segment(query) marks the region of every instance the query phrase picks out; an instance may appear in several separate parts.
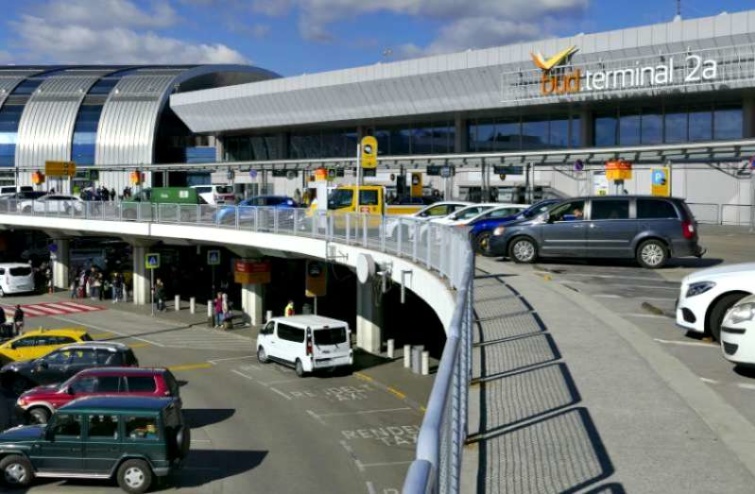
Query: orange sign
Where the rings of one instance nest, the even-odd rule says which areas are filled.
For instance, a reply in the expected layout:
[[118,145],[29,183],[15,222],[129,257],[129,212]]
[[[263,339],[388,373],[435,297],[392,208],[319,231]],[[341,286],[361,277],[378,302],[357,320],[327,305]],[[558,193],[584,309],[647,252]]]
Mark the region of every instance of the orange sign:
[[314,177],[316,181],[326,181],[328,178],[328,173],[327,169],[323,168],[318,168],[314,170]]
[[547,95],[577,93],[581,91],[582,72],[578,69],[556,73],[553,69],[563,64],[573,54],[579,49],[572,45],[546,60],[540,52],[530,54],[536,67],[540,68],[543,72],[541,78],[541,94]]
[[323,262],[311,260],[307,262],[306,268],[305,295],[308,297],[314,297],[325,296],[327,291],[327,264]]
[[266,284],[271,282],[271,265],[270,261],[257,261],[235,260],[234,263],[234,280],[236,283],[247,284]]
[[624,160],[611,160],[606,163],[605,167],[606,173],[606,178],[609,180],[627,180],[632,179],[632,163]]

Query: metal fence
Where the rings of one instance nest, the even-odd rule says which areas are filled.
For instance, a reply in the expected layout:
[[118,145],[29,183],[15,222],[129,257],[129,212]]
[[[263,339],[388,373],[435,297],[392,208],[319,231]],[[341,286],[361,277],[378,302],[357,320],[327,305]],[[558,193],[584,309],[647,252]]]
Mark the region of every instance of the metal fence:
[[125,221],[184,224],[215,228],[310,237],[351,245],[355,245],[404,258],[435,272],[457,290],[455,310],[418,439],[416,457],[409,469],[403,488],[404,494],[437,493],[458,493],[463,445],[467,434],[467,409],[472,353],[474,255],[465,228],[433,224],[406,217],[386,217],[362,214],[331,214],[295,208],[279,208],[124,202],[75,201],[40,201],[11,199],[0,201],[0,214],[6,214],[108,221]]
[[751,226],[753,219],[753,215],[755,206],[747,204],[727,204],[705,203],[687,203],[699,223],[721,225],[744,226]]

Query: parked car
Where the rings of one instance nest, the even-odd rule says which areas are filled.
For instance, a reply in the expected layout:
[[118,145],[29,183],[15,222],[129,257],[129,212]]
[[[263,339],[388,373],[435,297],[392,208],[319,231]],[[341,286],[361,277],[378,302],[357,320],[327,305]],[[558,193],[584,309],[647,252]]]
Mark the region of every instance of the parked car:
[[676,307],[676,324],[681,327],[693,333],[708,335],[715,340],[719,340],[721,333],[721,326],[727,311],[743,298],[755,292],[755,263],[744,263],[720,266],[696,271],[682,279]]
[[189,453],[191,436],[189,427],[174,400],[169,398],[122,396],[98,396],[77,399],[60,408],[47,424],[14,427],[0,434],[0,477],[7,486],[13,488],[27,488],[35,478],[116,479],[119,486],[128,493],[144,493],[152,486],[155,477],[163,478],[179,469]]
[[720,330],[720,344],[724,358],[737,365],[749,367],[755,366],[755,295],[750,295],[741,299],[729,309],[724,318]]
[[434,224],[451,225],[461,223],[472,219],[487,211],[504,206],[509,206],[496,203],[480,203],[478,204],[473,204],[457,210],[453,213],[446,216],[431,219],[427,222]]
[[[31,360],[42,357],[59,347],[73,343],[91,341],[93,340],[85,328],[72,328],[43,329],[29,330],[23,334],[3,343],[0,347],[0,361],[4,364],[9,362]],[[5,317],[13,316],[7,313]]]
[[409,228],[412,222],[423,222],[435,219],[446,217],[465,207],[473,205],[473,203],[464,201],[440,201],[425,207],[414,213],[405,215],[394,215],[386,216],[386,222],[385,227],[387,236],[397,238],[399,223],[396,219],[403,218],[410,220],[401,225],[402,229],[402,239],[409,239],[413,234],[413,228]]
[[18,211],[25,214],[36,213],[48,213],[69,214],[72,210],[77,213],[84,212],[84,201],[78,197],[70,195],[56,194],[46,194],[46,195],[33,199],[20,200],[17,204]]
[[311,372],[324,369],[333,370],[338,367],[350,367],[353,363],[353,352],[351,346],[351,333],[347,322],[316,315],[299,315],[295,316],[273,318],[260,330],[256,345],[259,363],[266,363],[272,360],[293,367],[299,377]]
[[66,380],[81,371],[88,368],[109,366],[113,367],[128,366],[138,367],[138,361],[129,347],[121,343],[92,341],[66,345],[59,348],[38,359],[10,363],[0,368],[0,382],[4,388],[9,389],[15,394],[19,395],[26,390],[39,385],[58,383]]
[[257,208],[285,208],[287,209],[300,207],[291,197],[285,196],[256,196],[241,201],[234,207],[221,207],[214,213],[214,222],[220,224],[235,224],[237,212],[238,210],[238,215],[239,221],[248,221],[253,219]]
[[232,185],[206,184],[204,185],[196,185],[192,186],[203,201],[207,204],[213,205],[226,204],[234,204],[236,201],[236,197]]
[[0,263],[0,297],[10,294],[15,294],[33,292],[35,289],[34,273],[32,267],[27,263]]
[[179,385],[173,374],[166,368],[112,367],[99,367],[83,370],[63,383],[39,386],[22,393],[16,401],[16,414],[23,422],[46,423],[55,410],[75,399],[90,396],[110,394],[117,394],[137,396],[173,397],[178,407],[182,407]]
[[468,224],[471,228],[469,234],[473,247],[477,253],[485,253],[488,249],[489,240],[496,228],[516,221],[533,218],[546,211],[552,206],[561,202],[563,199],[547,199],[538,202],[520,212],[501,217],[496,216],[476,218]]
[[683,199],[633,195],[573,198],[562,202],[533,219],[520,221],[507,226],[497,227],[490,239],[489,255],[509,256],[516,263],[531,263],[539,258],[554,257],[593,258],[634,258],[643,267],[653,269],[663,267],[671,257],[703,256],[705,250],[698,244],[697,223]]
[[[480,206],[469,206],[445,217],[428,221],[420,226],[420,235],[424,242],[427,231],[431,225],[440,225],[461,227],[466,228],[475,221],[489,219],[507,217],[520,213],[528,207],[525,205],[488,203]],[[440,236],[435,240],[440,240]]]

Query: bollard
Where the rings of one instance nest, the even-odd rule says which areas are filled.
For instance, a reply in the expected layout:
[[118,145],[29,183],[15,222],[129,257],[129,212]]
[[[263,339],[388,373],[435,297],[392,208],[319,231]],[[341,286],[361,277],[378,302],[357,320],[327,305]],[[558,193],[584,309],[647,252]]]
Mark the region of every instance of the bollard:
[[424,375],[429,375],[429,351],[423,351],[421,354],[421,374]]
[[411,367],[411,346],[409,345],[404,345],[404,350],[403,354],[404,362],[404,368],[408,368],[407,369]]
[[412,347],[412,372],[416,374],[421,374],[421,355],[425,347],[421,345],[417,345]]
[[175,295],[174,298],[174,305],[175,311],[180,311],[180,295]]
[[190,312],[191,314],[195,314],[196,312],[196,301],[195,297],[190,297]]
[[266,310],[266,315],[265,322],[267,322],[271,320],[273,316],[272,314],[272,310],[268,310],[267,312]]
[[207,305],[207,326],[211,328],[213,328],[215,324],[214,325],[213,316],[213,302],[212,300],[208,300]]
[[394,340],[392,339],[388,339],[387,342],[387,357],[391,359],[395,358],[394,357]]

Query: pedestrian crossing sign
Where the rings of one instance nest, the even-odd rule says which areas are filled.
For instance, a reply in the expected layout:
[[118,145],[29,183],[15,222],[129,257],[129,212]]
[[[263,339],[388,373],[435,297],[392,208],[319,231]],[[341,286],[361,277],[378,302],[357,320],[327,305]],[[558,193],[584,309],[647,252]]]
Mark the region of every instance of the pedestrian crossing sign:
[[147,253],[145,257],[145,264],[147,269],[152,269],[152,270],[160,268],[160,254],[156,253]]
[[207,253],[207,264],[211,266],[221,265],[220,264],[220,251],[218,250],[208,250]]

